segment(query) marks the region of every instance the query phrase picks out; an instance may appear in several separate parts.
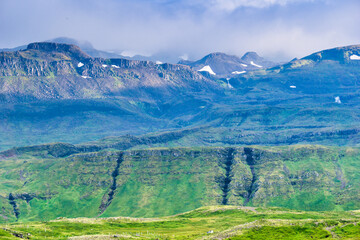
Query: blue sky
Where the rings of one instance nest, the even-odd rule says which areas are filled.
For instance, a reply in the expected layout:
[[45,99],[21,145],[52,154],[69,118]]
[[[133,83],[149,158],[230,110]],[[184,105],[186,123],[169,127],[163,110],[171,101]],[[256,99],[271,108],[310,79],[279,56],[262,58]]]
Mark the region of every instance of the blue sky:
[[17,46],[36,41],[41,41],[62,36],[71,37],[80,40],[89,40],[97,49],[115,50],[129,54],[139,53],[145,55],[158,54],[158,56],[166,56],[174,61],[180,56],[186,56],[191,59],[198,59],[208,53],[219,51],[240,56],[248,51],[254,51],[273,60],[289,60],[295,57],[302,57],[315,51],[343,45],[360,44],[360,0],[181,0],[102,0],[0,0],[0,48]]

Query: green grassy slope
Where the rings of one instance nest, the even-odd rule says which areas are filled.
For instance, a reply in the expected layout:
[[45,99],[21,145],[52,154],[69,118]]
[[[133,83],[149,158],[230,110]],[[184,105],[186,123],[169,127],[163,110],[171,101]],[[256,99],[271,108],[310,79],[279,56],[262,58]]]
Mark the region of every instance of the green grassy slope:
[[112,218],[86,218],[64,219],[46,222],[13,223],[0,225],[0,239],[18,239],[14,235],[37,239],[162,239],[340,239],[359,239],[360,229],[359,222],[360,216],[358,211],[342,212],[307,212],[290,210],[278,208],[257,208],[234,206],[213,206],[205,207],[174,216],[158,218],[126,218],[122,217]]
[[313,146],[269,147],[166,148],[122,151],[108,149],[97,152],[81,153],[74,153],[68,145],[55,145],[50,148],[34,148],[30,151],[16,152],[7,156],[3,154],[0,163],[0,222],[13,221],[18,217],[18,221],[39,220],[47,220],[63,217],[129,216],[138,217],[154,217],[170,215],[209,205],[279,206],[293,209],[319,211],[360,209],[359,165],[360,153],[358,148]]

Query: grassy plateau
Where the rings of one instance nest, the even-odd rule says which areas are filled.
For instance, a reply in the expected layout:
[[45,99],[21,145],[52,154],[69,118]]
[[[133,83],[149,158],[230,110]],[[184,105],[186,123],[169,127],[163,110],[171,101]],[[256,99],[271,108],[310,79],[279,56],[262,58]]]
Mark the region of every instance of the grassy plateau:
[[263,208],[232,206],[208,206],[181,214],[167,217],[155,218],[135,218],[123,217],[101,218],[63,218],[50,221],[1,224],[0,239],[17,239],[21,238],[30,239],[300,239],[360,239],[360,228],[359,224],[360,212],[356,211],[338,212],[311,212],[290,210],[279,208]]

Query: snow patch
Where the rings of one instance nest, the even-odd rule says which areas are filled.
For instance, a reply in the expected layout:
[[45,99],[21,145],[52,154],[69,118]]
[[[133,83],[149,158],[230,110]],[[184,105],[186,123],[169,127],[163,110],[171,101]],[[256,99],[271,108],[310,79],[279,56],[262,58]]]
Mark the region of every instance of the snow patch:
[[85,79],[90,78],[92,77],[86,76],[80,76]]
[[101,66],[105,68],[109,65],[104,64]]
[[244,64],[240,64],[244,67],[248,67],[248,65]]
[[245,71],[236,71],[232,72],[232,74],[243,74],[247,72]]
[[360,56],[356,55],[351,55],[350,58],[352,60],[360,60]]
[[79,62],[77,66],[80,67],[84,66],[85,65],[81,62]]
[[229,82],[229,78],[225,79],[227,80],[227,86],[231,89],[233,89],[233,87]]
[[297,86],[291,85],[290,88],[295,89],[296,87]]
[[213,71],[209,65],[207,65],[205,66],[199,70],[198,71],[200,72],[205,71],[213,75],[216,75],[215,71],[214,73]]
[[341,101],[339,96],[336,96],[335,99],[335,103],[341,104]]
[[159,61],[154,62],[158,65],[163,64],[163,62]]
[[251,61],[250,64],[256,67],[261,68],[262,68],[262,66],[254,63],[255,62]]
[[119,66],[115,65],[110,65],[114,68],[121,68]]

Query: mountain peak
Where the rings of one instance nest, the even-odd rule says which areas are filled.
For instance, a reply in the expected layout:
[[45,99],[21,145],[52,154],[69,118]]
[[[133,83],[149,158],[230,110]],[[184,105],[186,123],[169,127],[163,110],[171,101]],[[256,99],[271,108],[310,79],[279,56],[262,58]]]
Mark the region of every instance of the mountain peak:
[[261,61],[265,60],[261,57],[255,52],[248,52],[246,53],[245,53],[241,59],[241,60],[249,62],[247,61]]
[[220,52],[213,52],[215,53],[211,53],[205,56],[206,57],[223,57],[225,56],[228,57],[232,55],[228,55],[224,53]]
[[70,44],[59,43],[49,42],[34,42],[36,43],[31,43],[27,46],[27,50],[38,50],[46,52],[62,52],[76,56],[80,58],[91,58],[86,53],[82,52],[80,48],[78,46]]

